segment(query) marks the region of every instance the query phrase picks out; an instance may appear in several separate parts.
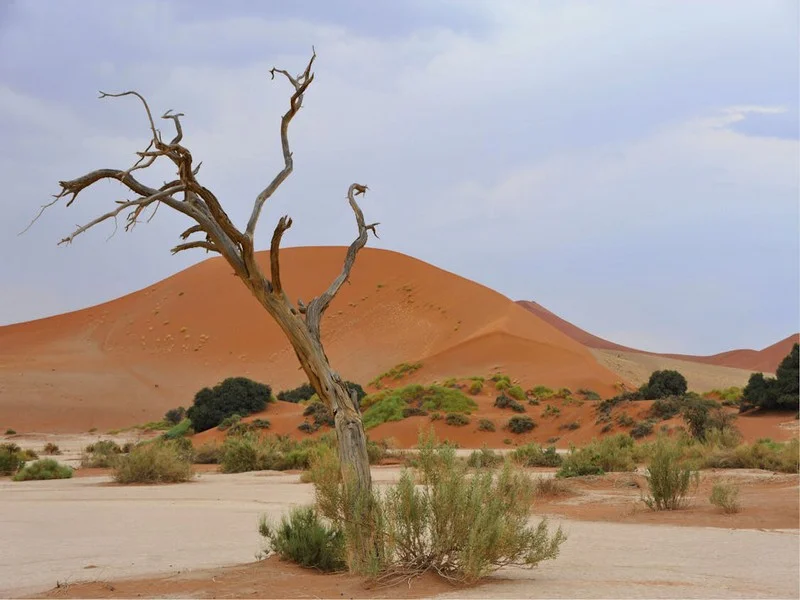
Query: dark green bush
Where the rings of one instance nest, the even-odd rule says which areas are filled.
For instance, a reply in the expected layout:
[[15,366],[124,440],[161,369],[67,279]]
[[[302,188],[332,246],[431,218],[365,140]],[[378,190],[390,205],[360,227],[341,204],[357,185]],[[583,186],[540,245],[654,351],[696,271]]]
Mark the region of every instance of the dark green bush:
[[495,401],[494,406],[501,409],[510,408],[515,412],[521,413],[526,411],[525,407],[521,404],[515,399],[508,396],[504,394],[500,394],[502,395],[497,396]]
[[224,418],[216,428],[221,431],[225,431],[236,425],[240,423],[242,418],[240,414],[234,414]]
[[640,389],[640,393],[644,399],[653,400],[670,396],[681,396],[685,394],[687,390],[687,383],[685,377],[677,371],[673,370],[659,370],[652,373],[647,384],[643,385]]
[[259,532],[265,541],[267,551],[274,551],[281,559],[295,563],[308,568],[314,568],[324,572],[341,571],[345,570],[345,544],[343,532],[335,526],[329,526],[322,521],[313,507],[294,507],[287,516],[282,517],[280,524],[276,526],[270,525],[264,516],[259,523]]
[[148,484],[188,482],[194,475],[192,466],[193,454],[191,442],[186,438],[178,438],[174,440],[157,440],[137,445],[126,455],[119,455],[113,466],[114,470],[113,477],[116,482],[124,484],[143,483]]
[[631,428],[630,434],[633,438],[638,439],[645,437],[652,434],[654,427],[654,422],[648,419],[637,423]]
[[534,421],[529,416],[514,416],[508,422],[506,428],[513,433],[518,434],[523,434],[532,431],[536,425]]
[[654,401],[650,409],[650,415],[655,418],[663,420],[667,420],[679,414],[686,405],[687,403],[684,397],[678,396],[669,396],[664,398],[660,398]]
[[573,421],[573,422],[561,424],[559,427],[559,430],[567,430],[572,431],[576,430],[580,428],[580,423],[576,421]]
[[303,416],[311,418],[307,432],[317,431],[323,426],[335,427],[335,420],[331,411],[325,404],[320,401],[315,401],[307,406],[303,412]]
[[12,475],[20,469],[24,463],[23,454],[18,445],[11,443],[0,444],[0,475]]
[[735,418],[735,414],[727,413],[716,401],[704,398],[695,398],[690,400],[683,410],[683,418],[692,436],[700,441],[704,441],[711,430],[723,430],[731,427]]
[[73,477],[73,469],[68,466],[62,465],[53,459],[42,459],[26,465],[18,472],[13,477],[13,481],[41,480],[64,479]]
[[419,407],[413,406],[411,407],[407,407],[402,410],[402,414],[403,418],[406,418],[414,416],[428,416],[429,412]]
[[212,388],[204,388],[197,393],[194,399],[194,404],[187,410],[187,415],[196,431],[201,432],[217,426],[227,417],[237,414],[244,416],[264,410],[271,395],[271,387],[243,377],[234,377],[226,379]]
[[586,400],[593,401],[597,401],[601,400],[600,395],[596,392],[592,390],[583,388],[577,390],[578,394],[583,396]]
[[297,403],[307,400],[316,393],[313,387],[308,383],[303,383],[303,384],[293,389],[280,391],[277,395],[277,399],[284,402]]
[[799,381],[800,365],[799,347],[796,342],[791,351],[781,362],[776,372],[776,378],[764,377],[763,373],[755,373],[751,375],[747,385],[743,390],[740,405],[740,411],[745,411],[753,408],[768,409],[790,409],[797,410],[800,405],[800,385]]
[[190,419],[186,418],[161,435],[165,439],[175,439],[184,437],[193,433],[192,424]]

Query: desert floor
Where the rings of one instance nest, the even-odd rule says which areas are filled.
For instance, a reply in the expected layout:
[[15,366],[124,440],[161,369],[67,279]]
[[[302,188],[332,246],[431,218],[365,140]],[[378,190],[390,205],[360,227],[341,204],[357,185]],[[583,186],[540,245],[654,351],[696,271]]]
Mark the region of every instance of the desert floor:
[[[658,515],[645,509],[639,500],[643,482],[639,474],[623,474],[569,481],[570,492],[560,497],[539,499],[536,512],[563,526],[568,535],[560,557],[531,571],[505,568],[489,580],[471,588],[457,588],[431,577],[390,589],[369,589],[361,579],[344,575],[323,575],[271,559],[255,562],[262,545],[256,529],[260,515],[276,517],[293,505],[313,502],[312,486],[300,483],[298,473],[264,472],[226,475],[205,471],[190,483],[159,486],[118,486],[104,473],[80,472],[74,479],[14,483],[4,478],[0,482],[0,596],[87,597],[416,597],[533,598],[794,598],[798,597],[798,476],[757,471],[706,471],[689,509]],[[734,516],[719,514],[707,501],[710,484],[720,477],[735,478],[742,488],[742,512]],[[389,465],[372,469],[377,484],[395,481],[401,469]],[[535,476],[552,477],[552,470],[538,470]]]

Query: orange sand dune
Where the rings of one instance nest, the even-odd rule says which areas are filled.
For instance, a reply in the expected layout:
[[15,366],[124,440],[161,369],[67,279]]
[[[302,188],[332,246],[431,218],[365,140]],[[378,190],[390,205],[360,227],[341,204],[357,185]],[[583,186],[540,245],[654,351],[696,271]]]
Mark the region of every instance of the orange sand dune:
[[536,302],[528,301],[519,301],[516,303],[536,315],[573,339],[590,348],[624,351],[697,362],[713,365],[737,368],[767,373],[774,373],[782,359],[791,351],[793,344],[800,341],[800,334],[796,333],[761,350],[743,349],[733,350],[708,356],[702,356],[678,354],[657,353],[634,349],[603,339],[584,330],[561,318]]
[[[292,349],[268,314],[260,307],[222,259],[214,257],[140,291],[94,307],[41,320],[0,327],[0,427],[26,431],[74,432],[96,427],[105,430],[158,419],[170,407],[190,404],[196,391],[229,376],[244,375],[271,384],[275,391],[300,384],[304,379]],[[364,383],[398,363],[421,360],[424,365],[413,380],[428,380],[451,376],[485,375],[501,369],[527,385],[588,387],[609,396],[618,377],[598,364],[587,348],[503,296],[487,288],[407,256],[388,251],[365,249],[359,256],[350,279],[331,306],[323,323],[324,343],[333,365],[344,378]],[[340,270],[346,248],[336,247],[289,248],[281,252],[284,286],[294,301],[299,297],[307,301],[324,289]],[[268,253],[260,253],[259,260],[268,272]]]

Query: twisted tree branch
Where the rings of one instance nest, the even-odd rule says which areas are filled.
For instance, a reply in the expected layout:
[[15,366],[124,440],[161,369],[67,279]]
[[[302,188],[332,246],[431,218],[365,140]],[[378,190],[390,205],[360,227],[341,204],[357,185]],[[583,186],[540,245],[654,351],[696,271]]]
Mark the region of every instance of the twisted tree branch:
[[347,251],[342,271],[334,280],[323,294],[313,300],[308,304],[306,314],[306,324],[312,334],[320,340],[320,326],[322,315],[345,282],[349,277],[358,252],[365,246],[368,240],[368,232],[372,231],[376,235],[376,227],[380,223],[366,224],[363,213],[355,199],[355,195],[364,195],[369,187],[354,183],[349,187],[347,197],[355,216],[358,227],[358,237],[352,242]]
[[292,225],[292,218],[283,215],[280,219],[274,231],[271,242],[270,250],[271,281],[274,293],[282,294],[282,286],[280,276],[280,268],[279,259],[280,243],[283,235]]

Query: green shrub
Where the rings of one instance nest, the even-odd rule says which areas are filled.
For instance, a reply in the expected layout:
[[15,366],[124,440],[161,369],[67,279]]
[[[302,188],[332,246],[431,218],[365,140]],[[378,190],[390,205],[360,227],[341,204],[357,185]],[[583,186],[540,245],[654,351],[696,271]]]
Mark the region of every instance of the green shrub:
[[497,373],[491,376],[490,380],[495,383],[504,383],[506,388],[511,386],[511,378],[507,374]]
[[638,439],[645,437],[652,434],[654,427],[654,422],[648,419],[644,421],[636,423],[631,429],[630,434],[633,438]]
[[47,442],[44,447],[43,452],[46,455],[61,455],[62,453],[58,445],[51,442]]
[[477,395],[482,391],[483,387],[483,381],[479,380],[474,380],[469,384],[468,392],[472,395]]
[[493,468],[503,462],[502,456],[484,446],[479,450],[473,451],[467,459],[467,466],[474,468]]
[[[143,483],[149,484],[185,482],[190,480],[194,475],[192,463],[191,443],[185,438],[179,438],[171,441],[159,440],[135,446],[128,455],[120,455],[115,462],[113,476],[115,481],[122,484]],[[188,442],[188,449],[184,443]]]
[[480,419],[478,425],[478,431],[495,432],[495,426],[494,422],[488,419]]
[[625,434],[618,434],[597,440],[593,440],[587,445],[581,448],[572,447],[569,454],[563,458],[562,467],[558,473],[558,477],[572,477],[588,475],[601,475],[606,472],[623,471],[632,471],[636,466],[636,459],[634,439],[630,436]]
[[500,394],[496,399],[494,403],[494,406],[501,409],[510,408],[515,412],[522,413],[520,412],[525,412],[525,408],[516,400],[504,394]]
[[601,429],[601,433],[606,433],[610,432],[613,428],[613,424],[611,423],[606,423]]
[[660,439],[656,442],[653,456],[648,465],[648,471],[645,477],[649,490],[649,495],[642,499],[651,510],[676,510],[686,506],[689,489],[692,482],[699,483],[699,474],[681,463],[681,450],[675,444],[664,439]]
[[18,472],[13,477],[13,481],[41,480],[62,479],[71,478],[73,474],[73,469],[68,466],[62,465],[53,459],[42,459],[26,465]]
[[443,417],[441,413],[439,412],[434,412],[430,414],[430,420],[433,421],[441,420]]
[[422,363],[416,362],[418,363],[401,363],[389,370],[377,376],[376,378],[369,382],[369,384],[379,389],[382,387],[382,381],[385,379],[399,380],[405,376],[413,373],[422,367]]
[[528,399],[528,404],[531,405],[537,406],[540,405],[540,400],[534,397]]
[[177,425],[185,419],[186,413],[186,409],[182,406],[176,408],[170,409],[165,413],[163,420],[171,425]]
[[[786,443],[780,443],[769,440],[759,440],[752,444],[742,444],[733,448],[715,447],[707,443],[688,446],[683,450],[688,459],[693,459],[699,468],[738,468],[761,469],[772,471],[790,473],[797,473],[800,469],[800,444],[796,438]],[[692,451],[699,449],[699,454]]]
[[190,419],[184,417],[184,419],[167,431],[163,433],[161,437],[168,440],[180,438],[193,434],[192,423]]
[[0,475],[5,476],[14,474],[22,467],[25,461],[23,457],[23,454],[18,445],[11,443],[6,443],[4,444],[0,444]]
[[512,460],[524,467],[555,467],[561,465],[562,461],[562,457],[557,452],[555,447],[551,446],[545,449],[534,443],[530,443],[519,447],[511,453]]
[[664,398],[660,398],[654,401],[650,409],[649,414],[654,418],[662,420],[667,420],[679,414],[683,409],[687,403],[684,397],[676,396],[669,396]]
[[551,388],[544,386],[541,385],[533,387],[527,394],[533,396],[539,399],[546,399],[555,396],[555,392]]
[[475,401],[459,390],[440,386],[424,386],[413,384],[399,388],[379,392],[367,396],[362,404],[364,426],[367,430],[382,423],[402,420],[404,409],[415,407],[429,412],[438,411],[449,413],[463,413],[468,414],[477,408]]
[[640,393],[644,399],[651,400],[673,396],[683,396],[687,390],[687,383],[685,377],[675,370],[659,370],[652,373],[647,384],[643,385],[640,389]]
[[109,468],[114,467],[119,456],[122,452],[122,448],[117,443],[112,440],[101,440],[87,446],[82,454],[81,461],[81,467],[86,468]]
[[769,377],[765,378],[762,373],[755,373],[751,375],[747,385],[743,391],[739,410],[744,411],[755,407],[763,409],[788,409],[797,410],[800,405],[800,348],[796,342],[791,351],[781,362],[777,369],[775,378]]
[[616,422],[619,426],[624,427],[629,427],[633,426],[636,422],[631,416],[626,413],[622,413],[618,415]]
[[344,536],[340,529],[323,523],[313,507],[294,507],[287,516],[283,516],[279,525],[273,526],[268,523],[265,517],[260,518],[259,532],[264,539],[267,552],[273,551],[283,560],[292,562],[308,568],[314,568],[324,572],[341,571],[346,568]]
[[303,383],[303,384],[293,389],[280,391],[277,395],[277,400],[285,402],[296,403],[307,400],[316,393],[313,387],[308,383]]
[[506,390],[507,395],[516,400],[520,402],[526,401],[527,397],[523,389],[518,385],[513,385]]
[[[219,462],[221,472],[228,473],[267,470],[305,469],[309,466],[312,455],[324,447],[332,447],[333,437],[326,434],[317,440],[294,441],[286,436],[260,436],[253,432],[246,432],[241,435],[227,436],[221,448]],[[368,442],[368,453],[370,447]]]
[[[350,487],[341,484],[333,452],[321,457],[312,470],[319,512],[333,522],[343,524],[347,560],[351,571],[389,578],[400,577],[405,578],[429,571],[438,573],[452,581],[472,583],[507,564],[532,567],[544,560],[556,558],[565,536],[560,528],[551,535],[544,520],[533,528],[529,523],[534,487],[530,479],[506,463],[497,475],[492,470],[480,470],[469,476],[467,465],[457,460],[453,449],[436,443],[432,436],[419,440],[418,472],[404,471],[398,483],[368,498],[354,498]],[[360,559],[366,551],[370,554],[367,559]]]
[[535,490],[535,497],[559,497],[572,495],[573,492],[571,487],[561,479],[553,477],[540,477],[536,479]]
[[536,425],[534,421],[529,416],[514,416],[508,422],[506,428],[513,433],[518,434],[523,434],[532,431]]
[[709,500],[711,504],[721,509],[725,514],[731,514],[740,512],[741,508],[739,501],[739,488],[734,484],[727,482],[718,482],[713,485]]
[[568,430],[572,431],[576,430],[580,428],[580,423],[576,421],[573,421],[573,422],[561,424],[559,427],[559,430]]
[[269,385],[262,384],[243,377],[233,377],[224,380],[212,388],[203,388],[195,395],[194,403],[186,413],[196,431],[201,432],[217,426],[226,418],[236,414],[244,416],[264,410],[271,397],[271,389]]
[[232,427],[240,423],[242,418],[240,414],[233,414],[223,419],[221,423],[216,428],[221,431],[225,431]]
[[600,395],[596,392],[592,390],[584,388],[582,388],[577,391],[577,393],[582,396],[587,400],[592,401],[597,401],[601,400]]
[[508,390],[512,387],[512,384],[507,380],[503,379],[496,381],[495,386],[496,390],[502,392]]
[[715,401],[699,397],[690,399],[683,410],[683,418],[692,436],[701,441],[705,439],[710,431],[730,428],[735,419],[735,415],[728,413]]
[[316,431],[323,426],[334,427],[335,425],[335,420],[331,411],[322,401],[314,401],[305,408],[303,412],[303,417],[311,417],[310,427],[311,431]]
[[17,432],[13,429],[11,428],[9,428],[5,430],[5,435],[16,435]]
[[563,399],[566,399],[572,396],[572,392],[569,388],[563,387],[565,388],[561,388],[556,392],[556,396]]
[[461,413],[448,413],[445,417],[445,424],[453,426],[464,426],[470,423],[469,417]]
[[413,406],[411,407],[407,407],[402,410],[402,414],[403,418],[406,418],[414,416],[428,416],[429,412],[419,407]]

